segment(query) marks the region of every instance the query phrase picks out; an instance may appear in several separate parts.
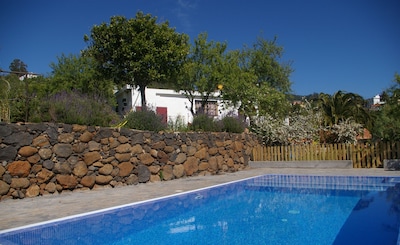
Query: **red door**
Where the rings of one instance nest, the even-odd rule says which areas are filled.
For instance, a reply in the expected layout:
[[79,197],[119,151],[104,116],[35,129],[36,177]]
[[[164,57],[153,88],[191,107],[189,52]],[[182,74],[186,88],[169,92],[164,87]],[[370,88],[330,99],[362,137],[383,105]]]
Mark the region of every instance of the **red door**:
[[163,123],[167,124],[167,117],[168,119],[167,111],[167,107],[156,107],[156,114],[161,116],[162,120]]

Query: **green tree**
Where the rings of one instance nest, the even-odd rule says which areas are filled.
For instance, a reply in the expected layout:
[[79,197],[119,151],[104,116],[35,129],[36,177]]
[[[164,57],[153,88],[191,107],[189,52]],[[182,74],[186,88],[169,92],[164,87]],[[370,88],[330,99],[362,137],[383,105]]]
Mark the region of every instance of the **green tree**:
[[[30,108],[29,107],[30,100],[29,87],[29,81],[31,77],[28,77],[28,73],[27,66],[24,62],[19,59],[14,59],[9,66],[11,76],[15,76],[12,78],[19,78],[19,80],[24,82],[14,81],[12,87],[15,87],[13,93],[13,100],[16,100],[12,104],[13,108],[13,112],[11,116],[18,115],[16,112],[23,110],[25,117],[21,118],[17,116],[18,121],[28,121]],[[24,88],[22,89],[22,83]]]
[[114,86],[112,81],[109,79],[104,79],[98,71],[92,58],[88,56],[74,55],[67,55],[63,54],[57,58],[57,63],[52,62],[50,66],[52,70],[48,85],[48,92],[52,94],[64,91],[78,91],[84,94],[90,94],[99,96],[112,103],[114,98],[113,91]]
[[372,133],[374,137],[381,140],[390,141],[399,141],[400,139],[400,84],[400,75],[396,72],[393,80],[394,84],[389,88],[385,92],[386,95],[385,104],[381,106],[380,110],[379,110],[374,113],[375,117],[375,121],[374,126]]
[[[224,75],[222,68],[224,60],[224,53],[227,47],[227,44],[213,41],[207,41],[207,33],[201,33],[194,41],[194,45],[191,46],[189,54],[181,70],[177,85],[178,90],[184,91],[185,96],[187,97],[190,103],[190,108],[188,108],[192,115],[199,114],[203,114],[205,111],[207,103],[217,90],[219,84],[223,83]],[[195,114],[194,106],[196,97],[201,99],[201,106]]]
[[10,99],[11,85],[9,81],[5,77],[1,76],[0,79],[0,122],[10,122],[11,115],[10,114]]
[[276,40],[270,41],[258,37],[257,41],[251,48],[246,47],[241,51],[231,51],[228,56],[228,62],[224,63],[228,66],[224,69],[227,83],[224,83],[222,92],[224,100],[235,106],[238,106],[240,111],[243,115],[248,116],[252,122],[255,117],[266,115],[281,119],[288,113],[289,105],[287,98],[287,94],[290,90],[291,83],[289,77],[292,71],[290,64],[281,61],[283,54],[283,48],[277,45]]
[[10,100],[10,108],[11,122],[28,121],[32,121],[32,117],[37,117],[35,115],[41,106],[45,99],[44,99],[47,95],[48,78],[41,76],[20,80],[17,75],[11,74],[13,75],[8,76],[11,86],[11,92],[9,96]]
[[27,73],[28,72],[27,67],[28,67],[24,62],[19,59],[14,59],[10,64],[9,68],[11,72],[18,73],[19,77],[20,76]]
[[169,22],[157,23],[157,18],[139,11],[134,19],[130,19],[120,16],[111,17],[110,24],[103,23],[92,28],[90,36],[85,35],[85,41],[89,43],[86,53],[92,56],[97,62],[98,67],[101,73],[107,77],[112,79],[117,85],[123,85],[128,84],[138,86],[141,94],[142,110],[146,110],[147,107],[146,102],[145,89],[151,82],[167,82],[173,79],[181,67],[182,63],[188,52],[188,39],[187,35],[177,33],[174,28],[169,28]]
[[257,78],[257,84],[262,85],[266,85],[279,91],[283,93],[287,93],[291,91],[291,83],[289,77],[293,70],[290,65],[290,62],[284,62],[281,60],[284,53],[284,50],[282,46],[277,45],[277,37],[272,40],[267,40],[259,36],[256,41],[251,48],[245,48],[243,58],[245,59],[242,63],[247,70],[252,70]]
[[26,99],[27,93],[25,92],[26,88],[24,81],[20,81],[18,74],[10,74],[1,77],[1,82],[2,86],[1,87],[3,102],[4,110],[8,107],[9,113],[8,117],[10,122],[25,121],[26,109]]
[[27,120],[31,122],[38,122],[47,121],[40,119],[41,110],[45,107],[48,101],[48,97],[50,93],[49,90],[49,85],[51,82],[51,78],[42,76],[35,77],[22,81],[28,83],[24,85],[27,92],[22,97],[28,100],[27,104],[21,106],[24,110],[28,112]]
[[[8,75],[1,77],[1,82],[0,86],[2,91],[1,104],[1,114],[2,112],[1,120],[12,121],[28,121],[30,113],[32,96],[31,92],[32,88],[31,83],[33,78],[37,77],[37,74],[28,73],[27,66],[24,62],[19,59],[14,59],[9,66],[10,71],[4,71],[0,69],[1,72],[8,73]],[[28,76],[28,74],[34,75],[36,76]]]

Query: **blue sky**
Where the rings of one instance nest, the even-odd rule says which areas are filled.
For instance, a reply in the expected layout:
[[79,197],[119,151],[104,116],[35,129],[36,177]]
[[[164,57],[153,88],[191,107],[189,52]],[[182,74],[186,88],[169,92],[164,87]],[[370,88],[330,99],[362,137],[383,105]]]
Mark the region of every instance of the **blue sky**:
[[252,45],[259,35],[269,40],[278,37],[278,44],[285,49],[283,60],[292,62],[293,73],[290,78],[293,84],[292,89],[295,94],[304,95],[321,92],[332,94],[339,90],[357,93],[366,98],[372,97],[390,86],[396,72],[400,73],[400,1],[396,0],[216,0],[161,0],[157,1],[139,0],[18,0],[2,0],[0,11],[0,68],[7,70],[13,59],[18,58],[27,63],[29,71],[46,75],[51,72],[49,64],[56,61],[61,54],[77,54],[87,46],[83,40],[84,34],[89,34],[93,25],[108,21],[112,15],[122,15],[128,18],[134,17],[139,10],[157,17],[159,21],[168,20],[171,27],[175,27],[178,32],[188,34],[192,40],[202,32],[207,32],[210,40],[222,42],[226,41],[229,49],[240,49],[245,45]]

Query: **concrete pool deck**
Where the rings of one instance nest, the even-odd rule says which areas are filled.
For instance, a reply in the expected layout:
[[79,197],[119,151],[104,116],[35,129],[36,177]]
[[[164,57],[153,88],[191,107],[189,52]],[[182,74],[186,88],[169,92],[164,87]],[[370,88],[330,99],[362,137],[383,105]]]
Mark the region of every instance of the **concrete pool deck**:
[[5,200],[0,202],[0,210],[1,214],[0,223],[0,231],[4,230],[60,218],[112,207],[146,200],[179,193],[225,183],[262,175],[271,174],[323,175],[350,176],[400,176],[400,171],[386,171],[383,169],[317,169],[295,168],[248,168],[248,169],[232,173],[227,173],[219,175],[201,176],[190,177],[167,181],[112,188],[105,188],[92,190],[68,192],[60,194],[55,194],[17,200],[13,199]]

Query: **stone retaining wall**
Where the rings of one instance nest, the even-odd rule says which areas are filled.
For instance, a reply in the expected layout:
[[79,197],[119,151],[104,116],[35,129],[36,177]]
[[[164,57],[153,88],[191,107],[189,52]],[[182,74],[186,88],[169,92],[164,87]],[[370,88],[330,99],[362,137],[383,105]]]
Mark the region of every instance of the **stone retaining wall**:
[[9,198],[20,198],[59,193],[66,191],[120,186],[157,181],[165,181],[195,175],[218,174],[222,172],[232,172],[247,168],[252,150],[257,143],[255,138],[252,134],[208,133],[171,133],[163,132],[157,133],[131,130],[123,128],[105,128],[89,126],[44,123],[46,124],[0,124],[0,194],[1,200]]

